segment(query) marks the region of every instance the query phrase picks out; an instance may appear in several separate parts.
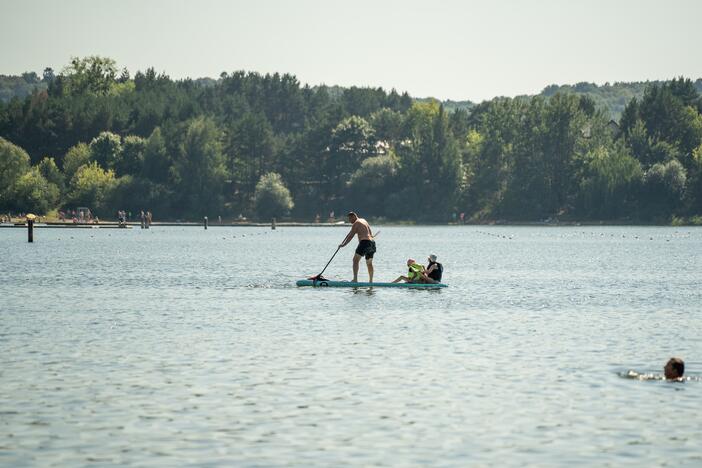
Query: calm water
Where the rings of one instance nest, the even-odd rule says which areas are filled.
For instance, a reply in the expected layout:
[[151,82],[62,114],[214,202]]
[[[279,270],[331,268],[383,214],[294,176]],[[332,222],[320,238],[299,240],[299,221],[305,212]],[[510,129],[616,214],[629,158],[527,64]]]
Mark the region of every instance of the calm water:
[[[377,243],[376,281],[391,280],[403,272],[405,259],[436,253],[445,264],[448,289],[439,291],[401,290],[297,289],[293,280],[319,272],[347,231],[337,228],[174,228],[119,230],[40,229],[28,245],[25,230],[0,228],[0,466],[157,465],[422,465],[463,466],[469,463],[500,465],[702,464],[702,382],[673,383],[626,380],[616,374],[623,371],[658,372],[672,354],[685,358],[689,376],[702,376],[702,228],[382,227]],[[325,276],[349,279],[353,243],[339,254]]]

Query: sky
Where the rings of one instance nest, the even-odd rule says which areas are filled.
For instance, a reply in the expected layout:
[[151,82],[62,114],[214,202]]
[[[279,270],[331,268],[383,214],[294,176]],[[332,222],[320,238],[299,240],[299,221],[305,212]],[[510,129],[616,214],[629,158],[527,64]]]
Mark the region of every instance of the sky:
[[572,84],[585,81],[598,83],[653,80],[684,76],[694,79],[702,77],[700,50],[702,43],[702,1],[698,0],[462,0],[297,0],[293,1],[253,0],[0,0],[0,74],[19,74],[28,70],[40,73],[46,66],[60,72],[74,56],[100,55],[110,57],[133,74],[152,66],[174,78],[218,77],[221,73],[239,70],[290,73],[309,85],[370,86],[409,92],[412,96],[479,101],[495,97],[537,93],[550,84]]

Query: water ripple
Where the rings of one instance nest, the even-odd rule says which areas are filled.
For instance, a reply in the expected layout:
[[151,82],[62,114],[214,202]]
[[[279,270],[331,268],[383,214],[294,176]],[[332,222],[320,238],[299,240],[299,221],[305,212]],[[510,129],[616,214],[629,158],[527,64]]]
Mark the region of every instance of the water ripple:
[[[293,281],[319,272],[345,232],[337,229],[265,229],[246,228],[190,229],[37,231],[35,244],[29,245],[20,230],[0,230],[0,256],[3,260],[0,298],[0,466],[99,465],[166,466],[183,465],[434,465],[667,464],[699,465],[702,430],[696,419],[701,381],[694,380],[681,385],[643,382],[618,377],[628,369],[659,374],[664,361],[673,354],[684,357],[691,377],[702,375],[699,267],[702,263],[702,228],[544,227],[386,227],[378,241],[376,280],[390,280],[404,271],[404,259],[436,253],[445,264],[448,289],[440,291],[404,290],[300,289]],[[352,251],[349,246],[339,254],[324,276],[349,279]]]

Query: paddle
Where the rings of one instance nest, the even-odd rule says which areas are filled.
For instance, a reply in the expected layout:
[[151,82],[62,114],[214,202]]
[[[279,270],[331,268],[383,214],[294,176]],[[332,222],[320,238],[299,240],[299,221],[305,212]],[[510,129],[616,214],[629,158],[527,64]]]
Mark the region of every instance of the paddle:
[[323,269],[318,275],[307,278],[314,281],[321,279],[322,275],[334,258],[338,252],[341,248],[341,246],[338,246],[335,252]]

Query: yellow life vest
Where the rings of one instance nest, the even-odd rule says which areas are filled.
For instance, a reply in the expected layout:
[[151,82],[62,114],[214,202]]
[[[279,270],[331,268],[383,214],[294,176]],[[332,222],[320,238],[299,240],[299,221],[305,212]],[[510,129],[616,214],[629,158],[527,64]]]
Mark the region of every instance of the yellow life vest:
[[408,277],[410,281],[414,281],[417,280],[423,276],[422,274],[424,270],[424,266],[420,264],[416,263],[409,265],[409,272]]

